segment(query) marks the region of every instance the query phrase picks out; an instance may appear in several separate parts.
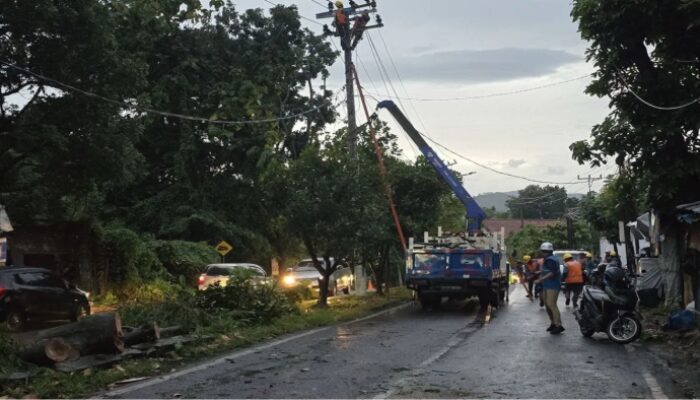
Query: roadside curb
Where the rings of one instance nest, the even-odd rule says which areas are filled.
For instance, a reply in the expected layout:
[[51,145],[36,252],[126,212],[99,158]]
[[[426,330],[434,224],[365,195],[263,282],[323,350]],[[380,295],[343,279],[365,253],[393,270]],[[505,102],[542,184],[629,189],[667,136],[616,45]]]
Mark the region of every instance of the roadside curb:
[[131,392],[175,379],[179,377],[204,370],[254,353],[281,345],[285,343],[341,326],[354,324],[373,319],[385,315],[392,314],[415,304],[411,301],[406,301],[396,305],[394,305],[369,315],[348,321],[291,334],[285,337],[270,342],[266,342],[244,349],[237,350],[217,357],[205,362],[201,363],[167,374],[153,377],[145,381],[126,386],[118,389],[100,392],[94,397],[111,398],[118,397]]

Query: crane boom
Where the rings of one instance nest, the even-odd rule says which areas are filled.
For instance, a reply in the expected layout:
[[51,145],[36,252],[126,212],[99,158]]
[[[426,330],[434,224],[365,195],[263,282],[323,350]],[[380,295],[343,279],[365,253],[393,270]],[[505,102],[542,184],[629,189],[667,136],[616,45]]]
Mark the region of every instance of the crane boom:
[[481,223],[486,217],[485,213],[456,177],[453,174],[432,148],[415,128],[393,101],[386,100],[379,103],[377,108],[383,108],[387,110],[392,114],[399,124],[406,132],[434,168],[441,179],[448,184],[457,198],[459,199],[466,209],[466,217],[469,231],[478,231],[481,227]]

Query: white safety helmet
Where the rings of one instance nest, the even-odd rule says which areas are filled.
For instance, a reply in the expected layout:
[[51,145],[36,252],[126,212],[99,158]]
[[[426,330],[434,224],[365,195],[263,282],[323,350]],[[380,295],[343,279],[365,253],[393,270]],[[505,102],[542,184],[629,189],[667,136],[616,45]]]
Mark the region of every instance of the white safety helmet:
[[545,242],[541,244],[540,249],[542,251],[554,251],[554,247],[552,243],[548,242]]

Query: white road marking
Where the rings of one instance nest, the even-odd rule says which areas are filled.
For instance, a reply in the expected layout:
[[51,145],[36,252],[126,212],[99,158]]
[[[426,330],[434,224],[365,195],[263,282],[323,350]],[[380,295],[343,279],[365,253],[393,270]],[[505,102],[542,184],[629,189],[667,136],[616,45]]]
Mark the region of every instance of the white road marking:
[[114,397],[119,396],[155,385],[163,383],[179,377],[207,369],[242,357],[274,347],[339,326],[350,325],[376,318],[383,315],[390,314],[413,305],[413,302],[408,302],[367,316],[343,323],[314,329],[271,342],[256,346],[248,349],[235,352],[195,366],[172,373],[156,377],[152,379],[122,388],[110,391],[104,394],[104,397]]
[[[642,376],[651,392],[653,399],[665,399],[669,398],[665,393],[656,379],[651,373],[645,369],[641,371]],[[625,350],[629,353],[634,353],[636,349],[632,346],[628,345],[624,345]]]

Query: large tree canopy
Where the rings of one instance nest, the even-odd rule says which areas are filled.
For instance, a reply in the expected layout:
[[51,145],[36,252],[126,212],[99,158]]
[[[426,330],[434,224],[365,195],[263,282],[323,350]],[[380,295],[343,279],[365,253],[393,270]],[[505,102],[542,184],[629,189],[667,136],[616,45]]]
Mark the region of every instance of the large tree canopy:
[[[698,199],[697,188],[700,183],[700,103],[686,104],[698,97],[700,62],[700,0],[575,0],[572,15],[578,23],[582,37],[591,42],[587,54],[589,60],[593,60],[597,69],[593,83],[586,89],[589,94],[600,97],[609,96],[612,111],[604,121],[594,127],[591,140],[574,143],[571,147],[575,159],[582,163],[600,164],[611,157],[640,183],[635,190],[644,194],[650,206],[666,212],[679,203]],[[672,110],[655,108],[685,105]],[[653,105],[645,104],[640,98]]]
[[[301,26],[295,7],[273,7],[268,15],[259,9],[239,13],[230,2],[212,1],[206,6],[196,0],[142,2],[133,0],[58,2],[40,0],[4,3],[0,15],[0,74],[2,101],[0,116],[0,197],[18,226],[87,221],[116,221],[163,238],[208,241],[224,238],[245,244],[253,254],[263,239],[253,228],[258,209],[250,199],[259,194],[253,182],[272,153],[296,156],[335,118],[331,92],[313,87],[314,81],[328,77],[328,68],[337,56],[328,43]],[[142,107],[214,120],[286,119],[262,124],[216,124],[142,112]],[[133,106],[126,107],[69,89],[56,81]],[[50,78],[45,80],[13,66]]]
[[562,218],[569,208],[573,207],[577,204],[577,200],[569,197],[565,188],[557,186],[546,186],[530,185],[518,192],[518,196],[506,201],[506,204],[509,209],[511,217],[515,218],[538,219],[555,219]]

